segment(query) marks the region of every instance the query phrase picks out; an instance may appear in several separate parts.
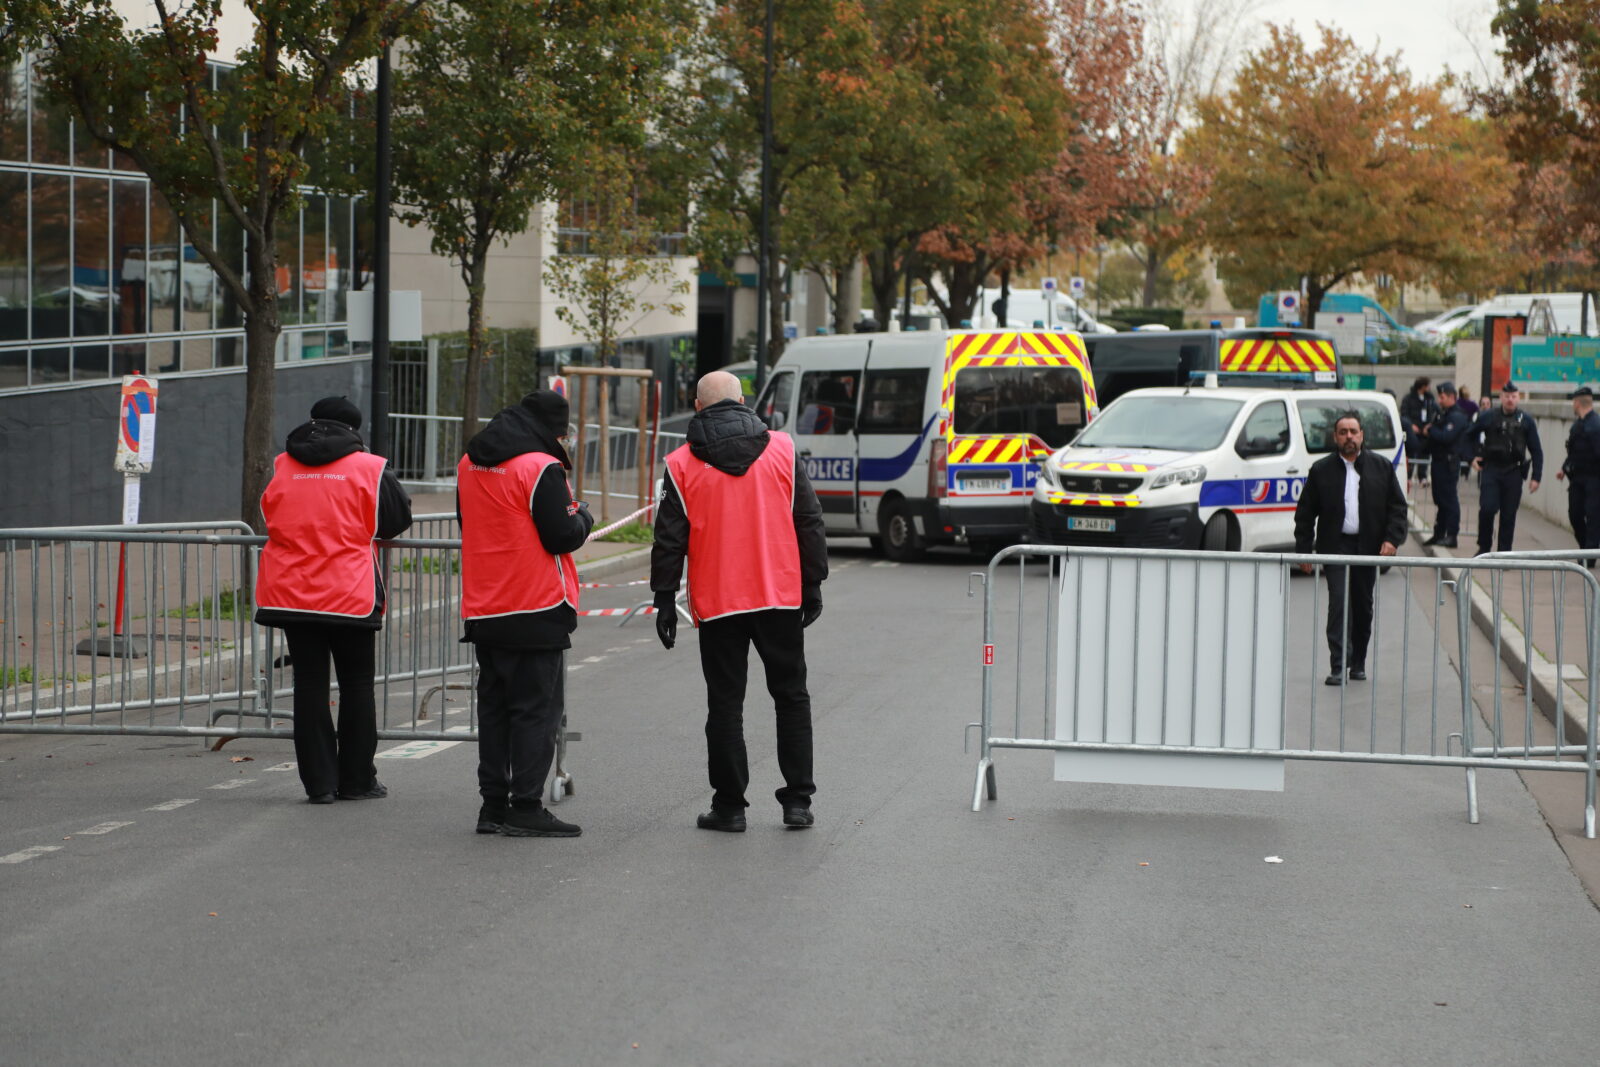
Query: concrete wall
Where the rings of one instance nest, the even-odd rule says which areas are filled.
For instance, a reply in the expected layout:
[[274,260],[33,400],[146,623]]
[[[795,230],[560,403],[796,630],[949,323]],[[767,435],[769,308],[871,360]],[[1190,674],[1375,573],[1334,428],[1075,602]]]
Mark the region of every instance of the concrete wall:
[[[0,527],[106,524],[120,522],[123,476],[113,470],[120,388],[114,384],[0,396]],[[243,369],[161,379],[154,471],[143,479],[141,521],[148,523],[238,518],[245,379]],[[290,430],[307,418],[311,404],[327,395],[347,395],[365,410],[370,390],[370,363],[364,359],[284,364],[278,367],[274,438],[280,443]]]
[[1571,400],[1523,400],[1521,407],[1535,417],[1544,454],[1544,479],[1537,493],[1529,494],[1524,490],[1521,507],[1534,509],[1543,517],[1564,529],[1570,530],[1571,526],[1567,516],[1567,497],[1566,484],[1555,477],[1566,457],[1565,442],[1574,419]]

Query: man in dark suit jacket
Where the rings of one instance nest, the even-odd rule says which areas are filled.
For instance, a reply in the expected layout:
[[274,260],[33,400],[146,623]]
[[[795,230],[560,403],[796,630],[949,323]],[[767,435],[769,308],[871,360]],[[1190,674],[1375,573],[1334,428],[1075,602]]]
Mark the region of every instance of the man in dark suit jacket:
[[[1406,502],[1392,465],[1382,457],[1363,448],[1364,434],[1359,416],[1352,413],[1337,418],[1334,429],[1335,451],[1312,464],[1295,511],[1296,550],[1300,553],[1394,556],[1407,534]],[[1371,632],[1376,566],[1324,566],[1329,592],[1327,635],[1332,665],[1326,685],[1342,685],[1347,667],[1350,680],[1366,680],[1366,651]],[[1300,565],[1304,574],[1314,572],[1310,563]],[[1346,614],[1346,591],[1353,610]]]

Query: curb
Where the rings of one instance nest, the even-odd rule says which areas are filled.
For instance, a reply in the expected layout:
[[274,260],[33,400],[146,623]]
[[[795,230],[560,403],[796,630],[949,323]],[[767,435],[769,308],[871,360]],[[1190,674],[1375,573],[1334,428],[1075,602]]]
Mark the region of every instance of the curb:
[[[1555,665],[1536,648],[1532,647],[1532,670],[1524,653],[1524,640],[1507,640],[1508,635],[1524,635],[1524,631],[1510,615],[1500,612],[1500,658],[1513,677],[1530,692],[1534,706],[1554,725],[1558,711],[1558,691],[1560,712],[1565,721],[1565,734],[1569,744],[1586,743],[1587,703],[1586,697],[1571,686],[1569,679],[1583,677],[1583,671],[1573,666],[1564,667],[1559,676]],[[1486,638],[1492,641],[1496,632],[1493,597],[1473,580],[1471,587],[1470,609],[1472,621]],[[1447,550],[1421,544],[1420,534],[1427,533],[1427,529],[1412,527],[1413,539],[1422,554],[1433,558],[1450,557]],[[1445,568],[1445,575],[1459,582],[1466,568]]]
[[648,563],[651,550],[650,546],[645,546],[635,550],[631,550],[589,562],[580,562],[578,566],[578,576],[580,581],[591,581],[631,569],[636,565]]

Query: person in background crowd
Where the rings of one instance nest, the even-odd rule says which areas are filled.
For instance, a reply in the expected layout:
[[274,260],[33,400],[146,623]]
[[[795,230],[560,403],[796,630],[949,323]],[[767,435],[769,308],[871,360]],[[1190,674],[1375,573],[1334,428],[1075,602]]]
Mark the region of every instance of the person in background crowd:
[[[1430,379],[1424,376],[1416,378],[1410,391],[1400,402],[1399,410],[1406,437],[1406,454],[1409,462],[1426,458],[1429,449],[1423,438],[1423,428],[1430,424],[1437,413],[1437,405],[1430,391]],[[1420,465],[1418,480],[1425,485],[1428,473],[1425,465]]]
[[[1588,551],[1600,548],[1600,414],[1595,411],[1593,389],[1583,385],[1571,394],[1575,419],[1567,440],[1567,457],[1556,477],[1568,483],[1568,515],[1580,550]],[[1592,569],[1595,565],[1595,558],[1586,558],[1583,564]]]
[[458,466],[457,508],[462,534],[462,609],[466,641],[473,644],[478,666],[479,790],[482,801],[475,832],[520,837],[578,837],[582,829],[551,814],[542,799],[564,713],[565,654],[576,626],[579,589],[572,553],[584,544],[594,523],[586,505],[573,499],[566,474],[572,465],[563,441],[569,417],[568,399],[552,390],[538,390],[497,414],[470,442]]
[[[293,726],[297,769],[310,803],[383,798],[388,790],[376,777],[375,635],[382,625],[386,593],[372,541],[396,537],[412,524],[411,501],[385,460],[367,452],[359,433],[363,413],[343,396],[320,399],[310,410],[310,421],[291,431],[260,503],[269,541],[262,550],[255,592],[257,623],[283,629],[294,671]],[[341,688],[337,731],[330,713],[330,657]]]
[[1457,406],[1470,418],[1475,419],[1479,412],[1479,405],[1471,399],[1469,387],[1462,385],[1458,387]]
[[1438,386],[1438,411],[1433,421],[1423,431],[1429,450],[1430,466],[1433,477],[1433,497],[1436,507],[1436,519],[1433,535],[1423,543],[1456,549],[1460,520],[1458,488],[1460,451],[1467,437],[1472,422],[1460,409],[1454,386],[1447,382]]
[[812,734],[803,631],[822,614],[821,584],[829,572],[821,507],[790,436],[772,432],[742,401],[739,379],[721,370],[702,377],[685,444],[668,455],[650,565],[659,637],[666,650],[675,647],[677,619],[675,599],[687,558],[690,608],[698,628],[701,664],[707,687],[708,774],[713,791],[711,811],[697,817],[700,829],[745,832],[749,773],[743,726],[749,648],[753,644],[762,661],[775,706],[778,764],[786,783],[775,792],[787,827],[804,828],[814,824]]
[[1498,513],[1500,521],[1498,551],[1510,551],[1513,547],[1516,516],[1520,503],[1523,479],[1528,479],[1530,493],[1537,492],[1542,477],[1543,453],[1535,422],[1526,412],[1518,410],[1519,392],[1515,382],[1507,381],[1502,389],[1498,407],[1480,413],[1469,432],[1474,454],[1473,467],[1481,472],[1478,541],[1477,556],[1490,552],[1494,543],[1494,521]]
[[[1296,552],[1346,556],[1394,556],[1408,529],[1405,495],[1392,466],[1382,457],[1364,448],[1364,431],[1358,415],[1348,412],[1334,422],[1334,451],[1312,464],[1295,511]],[[1331,686],[1345,684],[1347,668],[1349,681],[1366,681],[1366,657],[1372,626],[1374,588],[1378,571],[1377,565],[1350,566],[1336,564],[1323,566],[1330,602],[1326,630],[1332,669],[1324,683]],[[1302,563],[1301,571],[1313,574],[1313,564]]]

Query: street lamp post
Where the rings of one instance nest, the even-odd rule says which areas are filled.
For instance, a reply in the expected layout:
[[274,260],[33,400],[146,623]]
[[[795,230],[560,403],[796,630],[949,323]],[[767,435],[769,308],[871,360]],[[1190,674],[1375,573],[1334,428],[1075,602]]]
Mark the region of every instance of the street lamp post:
[[758,242],[757,299],[758,321],[757,325],[755,391],[759,397],[766,383],[769,340],[770,300],[769,269],[772,127],[772,83],[774,59],[774,0],[766,0],[765,5],[762,110],[761,193]]
[[1103,256],[1108,246],[1104,243],[1098,243],[1096,247],[1097,257],[1096,292],[1095,297],[1095,317],[1097,321],[1102,318],[1101,303],[1101,293],[1103,270]]
[[391,208],[391,88],[390,47],[385,43],[378,62],[376,93],[376,183],[374,203],[372,358],[371,362],[370,443],[373,454],[387,458],[390,446],[389,433],[390,246],[388,225]]

